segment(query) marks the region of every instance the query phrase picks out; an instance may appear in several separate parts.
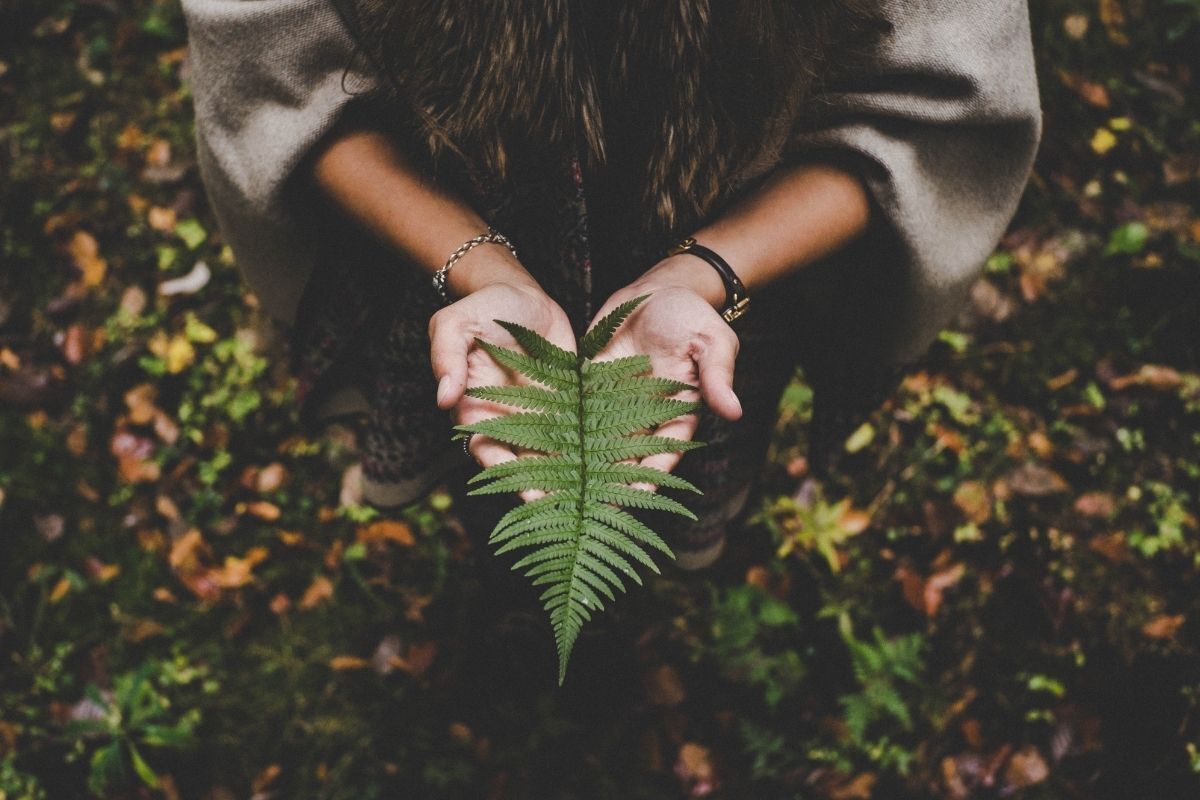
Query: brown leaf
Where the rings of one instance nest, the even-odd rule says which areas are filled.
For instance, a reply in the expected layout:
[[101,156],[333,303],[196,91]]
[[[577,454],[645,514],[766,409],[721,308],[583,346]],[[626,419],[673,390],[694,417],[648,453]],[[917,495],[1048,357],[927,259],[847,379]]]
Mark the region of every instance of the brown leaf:
[[153,619],[134,619],[123,625],[121,631],[121,635],[125,640],[135,644],[163,634],[166,630],[165,626]]
[[149,424],[159,412],[155,402],[157,395],[156,387],[148,383],[143,383],[127,391],[124,396],[124,400],[129,411],[129,419],[133,424],[140,425]]
[[252,786],[252,791],[256,797],[265,791],[271,784],[275,782],[282,773],[282,767],[278,764],[271,764],[266,767],[253,779]]
[[207,553],[207,546],[204,542],[201,534],[198,529],[193,528],[173,543],[168,558],[168,562],[173,569],[179,570],[194,569],[200,564],[200,558]]
[[1116,500],[1111,493],[1097,491],[1085,493],[1077,498],[1074,507],[1077,512],[1087,517],[1108,518],[1116,512]]
[[669,664],[663,664],[643,675],[643,684],[648,698],[653,705],[668,707],[674,707],[683,703],[686,698],[686,691],[677,670]]
[[60,347],[64,358],[69,364],[78,365],[82,363],[90,353],[91,337],[89,333],[81,323],[73,323],[67,328]]
[[1126,19],[1125,11],[1118,0],[1100,0],[1100,20],[1104,25],[1109,39],[1115,44],[1124,46],[1129,44],[1129,39],[1124,30]]
[[146,164],[150,166],[161,167],[168,165],[171,161],[172,153],[170,142],[165,139],[159,138],[153,141],[148,148],[146,154]]
[[1103,109],[1111,108],[1111,100],[1107,88],[1102,84],[1087,80],[1076,74],[1063,70],[1059,70],[1059,76],[1065,86],[1073,90],[1079,97],[1092,106]]
[[1069,38],[1076,41],[1082,40],[1086,35],[1090,24],[1090,20],[1087,14],[1078,12],[1067,15],[1064,19],[1063,24],[1064,31]]
[[357,531],[357,541],[364,543],[373,543],[387,541],[392,541],[404,547],[415,545],[415,540],[411,528],[407,523],[395,520],[379,520],[361,527]]
[[1061,373],[1046,380],[1046,386],[1052,391],[1056,391],[1065,387],[1075,381],[1078,376],[1078,369],[1073,367]]
[[969,747],[976,749],[982,748],[983,742],[982,726],[978,720],[973,718],[969,718],[962,721],[960,727],[964,740]]
[[1147,637],[1158,639],[1173,639],[1179,629],[1185,622],[1184,615],[1164,615],[1154,617],[1142,626],[1142,631]]
[[961,564],[956,564],[948,568],[939,571],[933,574],[926,580],[923,591],[924,611],[929,618],[936,616],[942,602],[944,592],[958,583],[965,573],[965,566]]
[[287,477],[287,470],[282,464],[275,462],[265,467],[256,474],[256,488],[259,493],[267,494],[275,492],[281,488]]
[[1041,783],[1049,777],[1050,772],[1048,766],[1038,750],[1032,746],[1028,746],[1012,755],[1004,774],[1005,781],[1010,788],[1020,790]]
[[93,287],[100,285],[103,281],[107,272],[107,262],[99,256],[99,246],[97,240],[88,232],[80,230],[75,232],[67,247],[67,251],[74,264],[80,271],[83,285]]
[[272,612],[277,615],[281,615],[287,612],[291,606],[290,598],[285,594],[281,592],[275,595],[269,603],[269,607]]
[[121,570],[120,565],[116,564],[111,564],[103,562],[94,556],[89,556],[85,561],[85,570],[91,578],[102,583],[108,582],[119,575]]
[[1182,377],[1178,371],[1170,367],[1159,365],[1146,364],[1141,366],[1138,371],[1132,374],[1113,378],[1109,383],[1110,388],[1117,392],[1132,386],[1142,386],[1161,391],[1171,391],[1177,389],[1182,383]]
[[1066,490],[1070,487],[1061,476],[1046,466],[1032,462],[1027,462],[1006,473],[1004,480],[1009,489],[1016,494],[1035,497],[1049,496]]
[[367,668],[370,664],[367,660],[360,657],[348,655],[340,655],[331,659],[329,666],[335,671],[347,671]]
[[954,504],[962,511],[967,520],[979,524],[985,523],[990,519],[992,508],[991,498],[986,485],[978,481],[967,481],[960,484],[955,490],[953,497]]
[[422,643],[415,643],[409,646],[405,656],[391,659],[391,665],[415,677],[420,676],[432,665],[437,655],[438,647],[436,642],[431,641]]
[[877,781],[877,776],[872,773],[863,773],[830,790],[828,797],[832,800],[870,800],[874,786]]
[[674,767],[674,771],[679,780],[683,783],[689,797],[695,798],[708,796],[718,788],[715,769],[712,764],[710,748],[688,741],[681,746]]
[[266,547],[253,547],[242,557],[227,556],[222,567],[211,571],[210,578],[219,586],[223,588],[237,588],[243,586],[252,580],[253,576],[252,571],[255,566],[265,560],[270,553]]
[[281,509],[274,504],[266,501],[255,501],[248,503],[239,503],[237,507],[238,512],[248,514],[266,522],[273,522],[279,519],[281,515]]
[[316,577],[304,593],[299,602],[300,609],[310,610],[333,596],[334,590],[333,583],[326,577],[321,575]]
[[1092,538],[1089,543],[1089,547],[1114,563],[1123,563],[1129,559],[1130,553],[1126,541],[1126,535],[1122,530],[1097,536]]
[[134,318],[139,317],[146,307],[148,300],[146,294],[140,287],[134,286],[130,286],[125,289],[122,295],[119,305],[119,310]]

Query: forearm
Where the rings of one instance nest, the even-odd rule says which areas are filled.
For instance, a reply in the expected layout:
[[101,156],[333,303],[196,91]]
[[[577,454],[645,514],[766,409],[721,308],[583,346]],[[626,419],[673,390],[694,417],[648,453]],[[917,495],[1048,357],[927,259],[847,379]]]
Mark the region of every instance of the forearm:
[[[828,256],[860,235],[869,224],[870,206],[867,191],[859,179],[841,168],[813,163],[784,167],[768,178],[755,192],[746,196],[719,217],[693,234],[697,241],[725,257],[752,296],[774,281]],[[718,273],[695,256],[683,254],[666,258],[652,270],[659,276],[685,281],[717,308],[726,298]]]
[[[311,173],[315,183],[332,201],[358,223],[432,276],[460,244],[486,231],[487,223],[468,205],[416,169],[384,133],[348,123],[339,128],[313,157]],[[449,271],[447,289],[452,296],[463,297],[485,284],[502,280],[515,283],[534,283],[528,273],[503,245],[489,243],[473,248]]]

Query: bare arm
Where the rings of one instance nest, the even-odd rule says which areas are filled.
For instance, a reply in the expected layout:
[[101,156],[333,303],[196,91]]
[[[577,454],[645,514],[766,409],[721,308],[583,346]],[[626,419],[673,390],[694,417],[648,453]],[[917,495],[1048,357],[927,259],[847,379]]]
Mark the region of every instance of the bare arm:
[[[718,218],[693,234],[697,242],[713,249],[729,262],[752,296],[771,283],[841,248],[863,232],[869,223],[870,207],[866,190],[858,178],[838,168],[822,164],[801,164],[781,169],[769,177],[757,191],[743,199]],[[664,259],[641,279],[657,285],[672,284],[692,288],[716,308],[725,302],[724,286],[714,269],[694,256],[683,254]]]
[[[492,360],[476,343],[477,337],[508,348],[519,348],[508,332],[493,322],[496,318],[512,321],[538,332],[563,348],[574,352],[575,338],[566,313],[551,299],[505,246],[489,243],[472,248],[449,272],[446,291],[457,301],[434,313],[429,322],[432,370],[437,381],[436,399],[440,408],[452,410],[456,423],[468,424],[512,410],[465,394],[466,387],[511,384],[515,378]],[[487,230],[487,224],[472,208],[414,168],[386,135],[370,128],[350,124],[335,130],[313,159],[311,176],[319,189],[366,229],[432,276],[462,243]],[[518,457],[513,447],[478,434],[470,439],[470,453],[485,467]],[[537,493],[523,492],[526,500],[535,498]]]
[[[349,124],[337,129],[323,148],[315,154],[311,172],[319,189],[365,228],[432,275],[462,243],[487,230],[487,223],[468,205],[420,173],[384,133],[370,128]],[[474,248],[449,271],[447,289],[452,297],[464,297],[490,283],[505,282],[536,287],[536,282],[505,246],[489,243]]]

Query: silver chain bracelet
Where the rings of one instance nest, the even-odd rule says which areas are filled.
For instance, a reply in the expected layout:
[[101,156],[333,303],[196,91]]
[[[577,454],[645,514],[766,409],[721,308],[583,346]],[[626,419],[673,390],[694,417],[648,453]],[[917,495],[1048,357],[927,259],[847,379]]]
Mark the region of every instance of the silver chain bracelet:
[[445,263],[432,277],[432,285],[444,304],[448,304],[450,300],[446,289],[449,271],[459,260],[475,247],[481,244],[490,243],[502,244],[507,247],[516,259],[517,254],[514,246],[508,238],[493,227],[489,226],[487,232],[465,242],[452,253]]

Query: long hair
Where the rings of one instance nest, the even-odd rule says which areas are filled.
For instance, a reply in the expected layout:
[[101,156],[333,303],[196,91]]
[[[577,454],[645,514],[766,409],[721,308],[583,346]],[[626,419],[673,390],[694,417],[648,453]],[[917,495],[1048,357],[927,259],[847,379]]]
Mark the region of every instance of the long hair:
[[[869,0],[601,0],[589,6],[584,0],[334,0],[365,55],[386,78],[390,93],[412,116],[432,156],[448,151],[502,179],[507,173],[516,141],[577,148],[590,167],[618,159],[640,183],[647,227],[671,230],[703,219],[733,174],[759,153],[789,109],[813,97],[835,63],[840,67],[864,56],[878,30]],[[610,26],[608,42],[588,40],[598,23]]]

